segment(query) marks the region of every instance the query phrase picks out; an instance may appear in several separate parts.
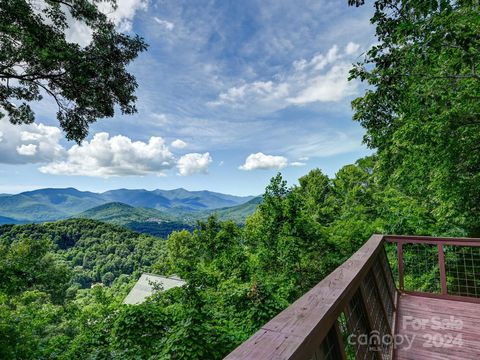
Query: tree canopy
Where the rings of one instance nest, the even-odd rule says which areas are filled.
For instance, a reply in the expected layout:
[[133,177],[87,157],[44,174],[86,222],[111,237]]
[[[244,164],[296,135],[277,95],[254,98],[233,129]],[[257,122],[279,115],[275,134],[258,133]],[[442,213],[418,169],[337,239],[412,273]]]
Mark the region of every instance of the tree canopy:
[[[146,43],[138,36],[130,36],[117,31],[114,24],[98,8],[99,1],[77,0],[47,0],[39,2],[28,0],[0,0],[0,118],[6,115],[13,124],[32,123],[35,118],[30,102],[39,101],[46,95],[53,98],[57,106],[57,118],[68,139],[79,142],[87,136],[89,125],[100,118],[113,117],[116,105],[122,113],[129,114],[136,112],[134,91],[138,87],[134,76],[127,72],[126,67],[138,54],[146,49]],[[92,41],[85,47],[67,40],[66,32],[74,21],[86,24],[92,33]],[[112,6],[116,6],[114,0],[107,0]]]
[[480,129],[480,74],[478,69],[480,62],[480,10],[478,1],[404,1],[382,0],[374,2],[375,12],[371,20],[376,27],[377,44],[367,52],[364,60],[356,65],[351,73],[351,77],[367,82],[370,86],[363,96],[353,102],[354,116],[367,130],[365,140],[368,145],[378,151],[378,174],[383,183],[391,185],[407,195],[422,199],[422,204],[427,207],[444,231],[464,229],[466,235],[480,236],[480,159],[479,155]]

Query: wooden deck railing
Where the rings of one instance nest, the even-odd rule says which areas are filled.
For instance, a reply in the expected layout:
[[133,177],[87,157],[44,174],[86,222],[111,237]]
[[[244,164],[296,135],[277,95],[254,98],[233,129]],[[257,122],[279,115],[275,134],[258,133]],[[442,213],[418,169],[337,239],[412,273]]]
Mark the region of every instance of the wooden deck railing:
[[380,344],[379,339],[394,335],[398,301],[400,292],[409,292],[426,296],[461,300],[478,301],[480,297],[480,268],[475,266],[480,263],[480,239],[452,238],[436,238],[417,236],[391,236],[373,235],[353,256],[304,295],[266,324],[255,334],[226,357],[227,360],[252,359],[369,359],[375,360],[391,359],[394,351],[392,344],[384,341]]
[[480,302],[480,239],[415,236],[407,236],[390,235],[384,236],[385,242],[396,245],[396,261],[392,262],[395,267],[397,282],[399,291],[416,295],[472,302]]
[[[308,292],[270,321],[248,340],[225,358],[230,360],[237,359],[343,359],[352,354],[368,360],[370,351],[367,346],[354,341],[350,344],[347,340],[349,336],[358,336],[369,333],[374,330],[381,334],[391,334],[394,327],[394,315],[396,304],[396,289],[383,245],[383,236],[375,235],[348,260]],[[392,351],[388,348],[379,348],[372,359],[381,359],[382,354],[387,355]]]

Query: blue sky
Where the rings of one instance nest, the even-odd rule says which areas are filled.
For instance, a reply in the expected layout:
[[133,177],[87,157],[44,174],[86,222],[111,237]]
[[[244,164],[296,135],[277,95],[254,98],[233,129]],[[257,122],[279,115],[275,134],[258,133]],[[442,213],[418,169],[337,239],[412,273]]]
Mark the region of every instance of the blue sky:
[[[122,31],[139,33],[150,46],[129,68],[138,80],[138,113],[132,116],[116,115],[113,119],[101,120],[91,127],[90,135],[81,147],[64,140],[55,118],[56,106],[48,99],[34,106],[37,116],[36,125],[15,127],[0,119],[0,192],[13,193],[43,187],[75,187],[82,190],[101,191],[116,188],[168,189],[182,187],[192,190],[203,189],[241,195],[262,193],[270,178],[280,170],[290,184],[317,166],[331,177],[342,166],[370,153],[362,143],[363,129],[352,120],[350,101],[363,92],[362,84],[346,81],[349,68],[374,41],[369,7],[349,8],[346,0],[284,1],[172,1],[120,0],[118,10],[109,14]],[[89,32],[83,24],[73,23],[68,35],[71,40],[84,44],[89,42]]]

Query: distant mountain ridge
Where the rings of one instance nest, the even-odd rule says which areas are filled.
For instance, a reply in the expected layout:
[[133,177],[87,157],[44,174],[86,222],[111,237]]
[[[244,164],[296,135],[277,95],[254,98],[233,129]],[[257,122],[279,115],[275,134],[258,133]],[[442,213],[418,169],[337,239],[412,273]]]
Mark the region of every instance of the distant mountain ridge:
[[86,211],[92,208],[110,203],[122,203],[134,207],[155,209],[167,214],[174,214],[207,210],[236,206],[243,204],[254,198],[253,196],[236,196],[207,191],[189,191],[184,189],[164,190],[122,189],[112,190],[102,193],[97,193],[86,191],[80,191],[74,188],[46,188],[13,195],[0,196],[0,216],[18,222],[38,222],[51,221],[68,218]]
[[243,224],[248,216],[252,214],[256,208],[262,201],[262,197],[255,197],[247,202],[236,206],[217,209],[177,213],[173,214],[150,208],[135,207],[119,202],[113,202],[94,207],[72,217],[78,218],[86,218],[121,225],[138,232],[145,233],[165,238],[173,231],[184,230],[193,230],[196,226],[198,220],[206,220],[210,215],[214,214],[221,220],[232,220],[239,224]]

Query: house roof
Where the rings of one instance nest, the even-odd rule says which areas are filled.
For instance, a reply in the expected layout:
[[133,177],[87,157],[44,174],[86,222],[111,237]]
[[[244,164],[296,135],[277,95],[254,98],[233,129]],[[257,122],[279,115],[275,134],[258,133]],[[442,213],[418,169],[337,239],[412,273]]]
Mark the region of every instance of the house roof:
[[156,275],[147,273],[143,273],[137,282],[126,297],[123,302],[125,304],[138,304],[142,303],[150,296],[154,293],[154,286],[158,284],[162,290],[167,290],[174,287],[183,286],[186,282],[175,276],[166,277],[161,275]]

